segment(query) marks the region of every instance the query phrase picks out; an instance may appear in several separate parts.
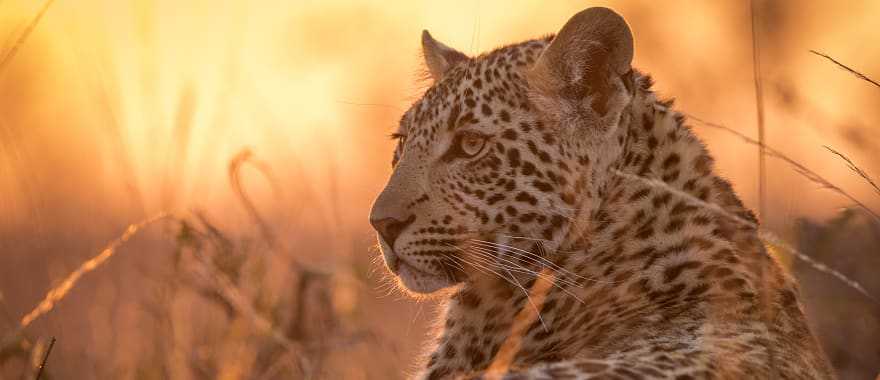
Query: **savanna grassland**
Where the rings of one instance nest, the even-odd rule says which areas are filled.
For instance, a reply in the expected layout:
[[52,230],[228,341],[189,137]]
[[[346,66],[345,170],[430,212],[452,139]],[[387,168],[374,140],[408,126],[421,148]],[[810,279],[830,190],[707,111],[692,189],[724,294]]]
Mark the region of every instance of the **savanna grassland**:
[[[387,180],[394,143],[388,138],[405,109],[426,89],[419,47],[421,29],[468,54],[556,31],[573,13],[589,6],[610,6],[626,17],[636,38],[634,66],[653,75],[660,93],[673,98],[716,157],[719,172],[729,178],[747,205],[759,212],[769,247],[800,281],[809,318],[842,379],[873,379],[880,371],[880,221],[880,154],[880,53],[879,2],[785,1],[675,1],[657,5],[633,1],[509,2],[223,1],[63,1],[0,0],[0,379],[148,379],[271,379],[290,378],[401,379],[413,368],[435,314],[436,301],[408,299],[385,274],[367,218],[370,205]],[[767,146],[760,164],[758,143]]]

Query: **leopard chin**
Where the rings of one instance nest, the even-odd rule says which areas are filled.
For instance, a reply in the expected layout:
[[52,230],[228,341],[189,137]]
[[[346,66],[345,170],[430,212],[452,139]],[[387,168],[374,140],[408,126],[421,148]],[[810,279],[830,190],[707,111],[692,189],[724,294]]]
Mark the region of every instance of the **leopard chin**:
[[432,274],[419,269],[403,261],[398,266],[396,275],[400,283],[404,286],[406,290],[419,295],[430,295],[453,286],[457,283],[453,281],[445,274]]

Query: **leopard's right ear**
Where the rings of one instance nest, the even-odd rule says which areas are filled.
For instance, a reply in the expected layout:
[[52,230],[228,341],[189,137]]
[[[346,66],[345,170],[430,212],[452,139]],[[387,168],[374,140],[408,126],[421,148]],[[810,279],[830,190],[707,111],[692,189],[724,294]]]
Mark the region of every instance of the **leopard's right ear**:
[[633,55],[633,37],[627,24],[621,16],[607,8],[596,7],[587,9],[575,15],[567,22],[538,59],[526,76],[532,93],[532,97],[540,109],[561,124],[573,126],[577,130],[598,130],[606,132],[616,123],[615,119],[629,100],[622,81],[621,77],[630,72]]
[[466,55],[435,40],[427,30],[423,30],[421,38],[423,53],[426,65],[431,76],[436,81],[440,80],[446,71],[457,63],[469,59]]

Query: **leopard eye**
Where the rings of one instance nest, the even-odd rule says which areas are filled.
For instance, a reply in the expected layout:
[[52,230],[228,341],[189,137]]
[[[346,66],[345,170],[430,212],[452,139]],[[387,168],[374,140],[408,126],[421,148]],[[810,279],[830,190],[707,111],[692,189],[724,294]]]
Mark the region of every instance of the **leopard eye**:
[[468,157],[472,157],[477,155],[482,151],[486,144],[486,137],[482,135],[474,133],[465,133],[461,135],[459,142],[461,152]]

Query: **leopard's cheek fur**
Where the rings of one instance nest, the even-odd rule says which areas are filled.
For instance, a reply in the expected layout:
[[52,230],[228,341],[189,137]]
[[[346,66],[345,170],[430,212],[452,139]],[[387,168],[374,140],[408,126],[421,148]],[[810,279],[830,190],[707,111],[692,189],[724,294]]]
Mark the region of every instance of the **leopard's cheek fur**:
[[442,207],[454,210],[451,220],[469,221],[468,227],[475,237],[461,243],[466,249],[457,253],[462,260],[492,260],[539,270],[536,259],[525,256],[524,252],[542,253],[555,250],[572,227],[572,222],[581,204],[586,177],[580,175],[589,164],[588,155],[576,155],[576,147],[568,146],[558,138],[556,132],[545,128],[540,121],[530,120],[505,125],[493,141],[489,152],[478,160],[458,165],[451,180],[436,183],[443,200]]
[[[411,152],[403,158],[388,188],[399,187],[424,190],[404,206],[406,215],[417,215],[394,243],[392,255],[418,269],[422,277],[441,277],[442,286],[450,286],[481,273],[477,268],[489,266],[487,262],[515,261],[521,266],[535,267],[535,260],[516,253],[525,251],[538,252],[555,249],[570,227],[570,221],[579,201],[576,189],[582,181],[576,174],[583,168],[575,156],[566,154],[564,145],[546,145],[559,140],[538,122],[522,122],[517,126],[505,126],[502,132],[490,140],[484,153],[472,159],[443,162],[431,162],[422,154]],[[545,142],[540,149],[537,141]],[[501,245],[522,249],[506,248]]]
[[[455,160],[446,162],[433,158],[437,152],[417,151],[412,147],[400,160],[385,190],[374,206],[373,216],[389,214],[400,220],[409,220],[394,239],[380,237],[386,262],[393,273],[397,275],[407,288],[418,293],[427,293],[462,282],[474,273],[479,263],[491,259],[484,254],[466,248],[469,241],[489,240],[505,221],[497,218],[489,203],[493,204],[501,200],[493,196],[504,190],[496,185],[500,172],[501,158],[489,149],[474,160]],[[442,141],[441,136],[434,139]]]

